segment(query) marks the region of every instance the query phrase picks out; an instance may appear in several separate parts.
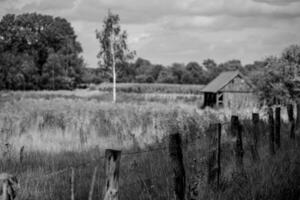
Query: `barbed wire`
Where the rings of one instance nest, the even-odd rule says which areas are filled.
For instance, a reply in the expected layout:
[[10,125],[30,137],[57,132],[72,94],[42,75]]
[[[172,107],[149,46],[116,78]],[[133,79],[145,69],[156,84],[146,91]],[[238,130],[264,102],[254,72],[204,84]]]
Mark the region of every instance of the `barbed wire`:
[[[90,165],[105,159],[105,156],[101,156],[96,160],[85,162],[75,165],[69,166],[59,170],[49,173],[43,175],[38,177],[32,177],[28,179],[30,180],[37,180],[46,179],[66,172],[72,169],[77,169],[82,167],[86,167]],[[122,156],[128,156],[141,154],[153,152],[162,151],[168,149],[168,147],[160,145],[157,145],[159,146],[146,150],[141,150],[137,151],[127,152],[122,153]],[[195,137],[192,142],[189,142],[182,144],[182,147],[185,147],[199,145],[198,142],[201,138]],[[223,122],[222,125],[226,125],[231,123],[230,122]],[[202,159],[205,160],[205,158]]]
[[57,175],[61,174],[70,170],[72,168],[66,168],[56,171],[46,174],[43,175],[38,177],[32,177],[28,178],[27,176],[27,182],[29,178],[30,181],[32,181],[44,179],[46,179],[54,176]]
[[[36,180],[48,178],[56,175],[61,174],[72,169],[77,169],[82,167],[86,167],[96,162],[100,162],[98,161],[105,159],[105,156],[101,156],[96,160],[91,161],[82,163],[75,165],[69,166],[65,168],[49,173],[38,177],[32,177],[28,179],[32,180]],[[129,155],[140,154],[152,152],[157,151],[165,150],[167,148],[165,147],[163,147],[152,149],[142,151],[128,152],[123,153],[122,155],[124,156]]]

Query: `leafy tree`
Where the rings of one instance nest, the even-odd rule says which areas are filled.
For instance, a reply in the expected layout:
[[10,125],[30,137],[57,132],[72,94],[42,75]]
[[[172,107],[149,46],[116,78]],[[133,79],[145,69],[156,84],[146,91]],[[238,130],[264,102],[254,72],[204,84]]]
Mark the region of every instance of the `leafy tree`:
[[196,62],[191,62],[186,65],[186,69],[191,75],[193,80],[192,83],[195,84],[206,84],[208,81],[206,73],[203,69],[202,66],[201,66]]
[[216,63],[213,59],[207,58],[209,59],[205,59],[202,64],[204,64],[202,65],[206,68],[207,74],[207,80],[208,82],[212,80],[216,77],[218,76],[221,71],[218,67]]
[[[108,74],[112,75],[113,81],[113,102],[116,102],[116,83],[117,73],[116,64],[124,63],[128,60],[134,57],[135,52],[129,51],[127,43],[127,35],[126,31],[121,31],[120,20],[119,15],[114,14],[109,11],[103,22],[103,29],[100,31],[96,30],[96,37],[99,41],[100,45],[100,50],[97,56],[99,60],[98,64],[100,68]],[[123,66],[122,64],[117,66]]]
[[232,59],[234,60],[230,60],[224,63],[219,64],[218,68],[222,71],[228,71],[243,70],[243,67],[240,60]]
[[[76,40],[75,32],[68,21],[62,18],[58,17],[53,18],[52,16],[33,13],[27,13],[19,15],[8,14],[3,17],[0,22],[0,57],[14,57],[15,59],[11,60],[5,59],[0,63],[1,73],[3,73],[2,78],[6,89],[53,89],[70,88],[69,85],[76,86],[80,81],[81,73],[84,66],[83,60],[80,54],[82,51],[80,44]],[[55,76],[57,80],[55,87],[50,83],[54,81],[49,78],[49,68],[58,68],[52,76]],[[18,82],[23,84],[15,84],[16,77],[13,79],[14,76],[18,77]],[[53,55],[57,55],[55,60]],[[60,71],[60,75],[55,73]]]
[[181,82],[183,84],[193,84],[194,82],[194,78],[190,71],[185,70],[185,72],[184,70],[182,75]]
[[136,82],[141,83],[154,83],[154,78],[151,76],[146,74],[143,74],[136,76]]
[[157,80],[160,73],[164,68],[164,66],[157,64],[156,65],[152,65],[151,69],[147,72],[152,76],[154,80]]
[[159,83],[179,83],[176,81],[178,81],[177,77],[174,76],[172,70],[170,69],[165,69],[161,71],[160,71],[157,81]]
[[138,58],[135,63],[132,64],[133,67],[136,73],[135,74],[135,81],[142,83],[145,82],[150,83],[148,82],[153,82],[157,81],[160,71],[164,69],[164,66],[160,65],[155,65],[151,64],[151,62],[145,59],[139,58]]
[[131,63],[125,62],[126,63],[121,63],[117,64],[117,69],[119,69],[117,75],[117,82],[123,83],[126,82],[134,82],[137,73],[134,67]]
[[178,83],[182,83],[182,75],[183,75],[185,71],[185,68],[184,64],[178,63],[173,63],[170,69],[172,72],[174,77],[176,77],[176,78],[175,82]]
[[261,101],[265,102],[267,105],[271,105],[275,104],[279,102],[285,102],[290,101],[293,97],[293,90],[294,86],[293,75],[293,71],[289,70],[287,63],[284,59],[273,57],[268,57],[265,61],[266,65],[259,71],[252,73],[252,79],[256,86],[257,93]]
[[300,64],[300,46],[298,45],[292,45],[288,47],[282,52],[282,58],[286,60],[290,63],[295,63]]

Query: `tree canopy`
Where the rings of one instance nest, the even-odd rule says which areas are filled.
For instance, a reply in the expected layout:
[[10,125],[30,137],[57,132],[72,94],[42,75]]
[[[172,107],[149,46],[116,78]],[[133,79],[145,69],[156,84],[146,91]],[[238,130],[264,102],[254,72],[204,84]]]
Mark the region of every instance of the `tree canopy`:
[[300,46],[296,45],[292,45],[284,49],[280,57],[276,57],[272,56],[267,58],[263,62],[257,63],[262,67],[258,68],[253,68],[250,74],[254,83],[256,84],[257,88],[257,92],[261,100],[266,102],[269,105],[275,104],[281,102],[286,102],[298,100],[299,96],[299,91],[296,91],[299,86],[299,79],[297,82],[297,77],[299,77],[300,69]]
[[66,19],[59,17],[53,17],[49,15],[43,15],[35,13],[28,13],[19,15],[8,14],[3,17],[0,22],[0,89],[70,89],[75,87],[80,82],[84,64],[83,58],[79,55],[82,51],[81,45],[76,39],[75,33],[71,25]]
[[120,21],[119,15],[113,13],[109,10],[107,15],[103,21],[103,27],[101,31],[96,30],[96,37],[99,41],[100,45],[100,50],[97,56],[99,60],[98,64],[101,70],[109,76],[109,79],[113,81],[113,102],[116,102],[116,83],[117,75],[124,65],[126,68],[126,62],[134,57],[135,53],[130,51],[127,44],[127,32],[121,30]]

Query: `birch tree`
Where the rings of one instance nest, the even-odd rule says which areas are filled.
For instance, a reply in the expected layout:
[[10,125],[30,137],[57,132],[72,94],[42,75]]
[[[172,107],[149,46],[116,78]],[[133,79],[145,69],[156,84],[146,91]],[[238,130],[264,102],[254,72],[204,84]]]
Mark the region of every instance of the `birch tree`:
[[113,85],[113,102],[116,103],[116,80],[119,66],[120,68],[123,64],[134,57],[135,53],[134,51],[130,51],[127,44],[127,32],[121,30],[119,14],[114,14],[110,11],[108,11],[108,15],[104,18],[103,22],[103,26],[100,31],[96,30],[96,37],[100,44],[100,50],[97,56],[99,60],[98,64],[101,70],[105,73],[112,77]]

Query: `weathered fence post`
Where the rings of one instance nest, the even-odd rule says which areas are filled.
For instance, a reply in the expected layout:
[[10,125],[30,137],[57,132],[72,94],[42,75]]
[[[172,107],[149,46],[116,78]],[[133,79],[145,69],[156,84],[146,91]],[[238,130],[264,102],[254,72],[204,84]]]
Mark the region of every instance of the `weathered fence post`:
[[253,135],[251,148],[252,153],[252,157],[254,161],[256,161],[260,159],[259,157],[258,148],[258,143],[260,136],[261,135],[259,131],[260,131],[259,126],[259,114],[257,113],[252,113],[252,126],[253,124],[252,131],[252,137]]
[[74,195],[75,191],[74,189],[75,179],[75,170],[72,166],[71,171],[71,200],[75,200],[75,193]]
[[281,135],[280,131],[281,127],[281,109],[280,107],[276,107],[275,110],[275,136],[274,134],[275,138],[276,149],[279,149],[281,145],[281,141],[279,140],[281,140],[280,135]]
[[98,168],[97,165],[94,169],[94,170],[91,183],[89,194],[89,198],[87,199],[92,200],[93,196],[94,187],[96,179],[96,176]]
[[274,145],[274,124],[273,111],[272,107],[269,107],[268,111],[268,115],[269,131],[269,149],[270,155],[274,155],[275,154]]
[[185,176],[185,171],[183,161],[183,156],[181,146],[181,138],[179,133],[174,133],[176,134],[170,134],[169,137],[169,153],[170,157],[171,165],[173,169],[173,173],[174,193],[174,199],[177,200],[184,200],[185,196],[185,183],[186,185]]
[[297,112],[296,125],[296,129],[298,133],[300,130],[300,102],[297,102],[296,104]]
[[0,176],[0,180],[2,184],[2,200],[12,200],[16,198],[16,194],[14,186],[19,186],[18,183],[18,181],[16,177],[10,174],[6,173],[1,173]]
[[121,151],[109,149],[108,148],[105,152],[105,169],[106,177],[104,193],[104,200],[118,200],[119,198],[119,171],[120,165]]
[[10,200],[10,198],[8,192],[8,180],[3,180],[2,191],[2,200]]
[[239,121],[238,116],[232,116],[231,121],[231,126],[232,134],[236,136],[235,154],[236,160],[236,168],[238,172],[242,172],[243,170],[243,157],[244,153],[243,149],[242,134],[242,127]]
[[292,104],[288,104],[287,107],[288,116],[290,124],[290,137],[291,139],[295,139],[295,121],[294,117],[293,106]]
[[230,131],[231,136],[236,137],[237,133],[237,126],[238,116],[233,115],[232,117],[231,115],[231,127],[230,125],[231,133]]
[[207,168],[208,171],[207,176],[207,183],[210,184],[214,184],[216,181],[218,186],[220,181],[221,167],[221,124],[219,123],[217,124],[210,124],[208,136],[209,138],[208,145],[209,145],[208,149]]
[[217,175],[217,183],[218,187],[220,183],[221,171],[221,133],[222,127],[220,123],[218,123],[217,125],[217,129],[218,145],[218,149],[217,153],[218,151],[217,160],[217,170],[218,168]]
[[20,149],[20,151],[19,160],[21,164],[23,163],[24,153],[24,148],[26,147],[22,146]]

